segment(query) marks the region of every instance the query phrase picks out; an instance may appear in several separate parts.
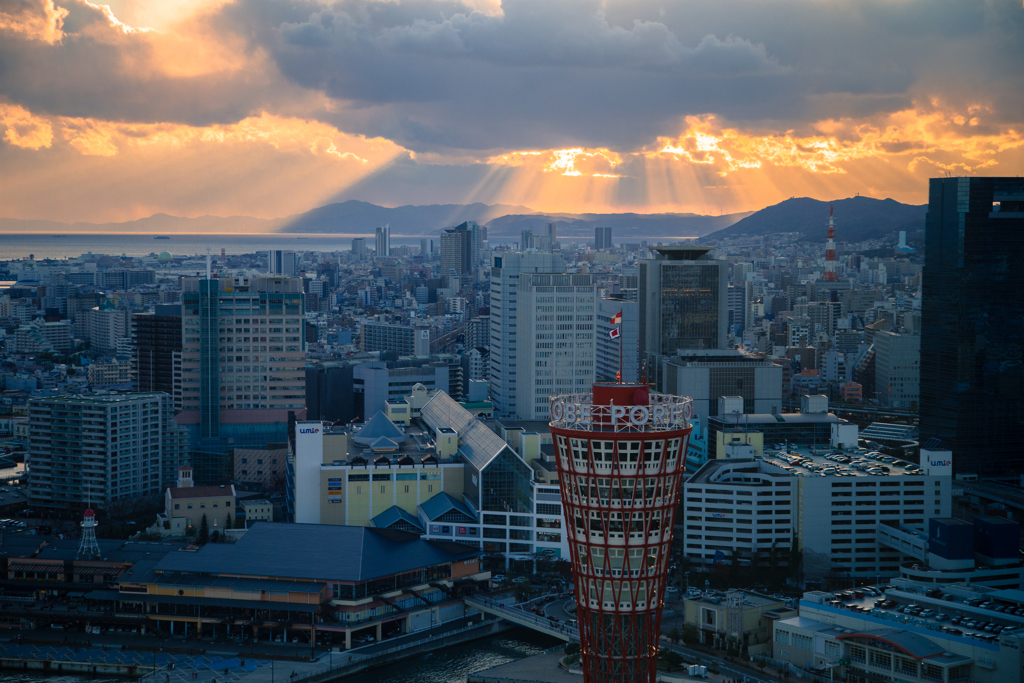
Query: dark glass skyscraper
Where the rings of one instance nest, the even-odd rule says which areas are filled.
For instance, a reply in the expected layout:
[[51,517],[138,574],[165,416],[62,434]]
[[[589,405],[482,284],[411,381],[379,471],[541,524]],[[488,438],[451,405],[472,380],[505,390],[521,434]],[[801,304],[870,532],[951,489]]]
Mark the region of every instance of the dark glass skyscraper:
[[954,471],[985,476],[1015,476],[1024,473],[1024,449],[1021,437],[1024,418],[1024,205],[1024,178],[958,178],[931,179],[926,227],[920,370],[920,431],[922,440],[937,436],[953,453]]
[[711,247],[687,246],[662,246],[655,248],[657,258],[640,261],[638,269],[638,333],[641,361],[648,366],[648,377],[656,373],[663,357],[676,355],[678,350],[704,350],[725,348],[727,341],[727,262],[708,258]]

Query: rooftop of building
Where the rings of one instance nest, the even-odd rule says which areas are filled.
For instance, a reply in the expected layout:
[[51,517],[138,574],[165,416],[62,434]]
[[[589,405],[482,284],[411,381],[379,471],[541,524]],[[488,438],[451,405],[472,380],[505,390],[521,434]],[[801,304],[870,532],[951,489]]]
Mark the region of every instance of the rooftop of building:
[[717,591],[711,590],[698,594],[687,595],[686,600],[699,603],[721,605],[734,605],[746,608],[763,608],[771,606],[784,607],[786,603],[785,598],[777,598],[746,590],[739,590]]
[[[686,485],[698,485],[720,483],[734,484],[739,483],[749,486],[757,486],[766,485],[773,479],[783,480],[791,475],[778,471],[776,467],[769,467],[763,459],[755,459],[719,459],[711,460],[703,465],[686,481]],[[744,481],[738,482],[727,480],[731,471],[744,477]],[[755,472],[762,481],[758,481],[753,479],[747,480]]]
[[923,475],[918,465],[895,457],[861,448],[846,451],[827,447],[815,448],[777,445],[765,445],[765,462],[798,476],[834,476],[867,477],[909,475]]
[[525,433],[550,433],[550,424],[548,421],[540,420],[499,419],[494,422],[507,430],[520,429]]
[[416,534],[364,527],[258,522],[243,534],[235,544],[209,544],[196,551],[184,551],[167,554],[155,567],[156,572],[169,572],[218,575],[244,575],[280,579],[331,580],[357,582],[393,575],[440,564],[476,558],[481,554],[480,550],[454,543],[421,540]]
[[224,485],[220,486],[197,486],[180,488],[176,487],[170,487],[167,490],[172,500],[178,500],[204,498],[219,498],[227,496],[235,496],[235,490],[233,485]]
[[825,412],[823,413],[779,413],[721,414],[709,417],[709,421],[716,421],[725,425],[743,427],[748,425],[769,424],[831,423],[843,423],[848,421],[842,419],[831,413]]
[[30,401],[35,402],[59,403],[67,405],[105,405],[121,403],[128,403],[142,399],[167,396],[167,394],[160,392],[94,394],[86,395],[68,395],[41,397],[33,397]]
[[434,430],[449,426],[459,434],[459,445],[458,452],[475,468],[480,472],[503,450],[509,447],[507,443],[484,423],[460,405],[445,392],[439,392],[421,409],[421,419]]
[[803,601],[811,606],[852,612],[862,618],[869,618],[877,623],[877,628],[891,628],[889,624],[902,624],[934,631],[936,637],[946,638],[957,636],[996,642],[1000,635],[992,633],[998,626],[1002,636],[1013,632],[1024,639],[1024,604],[1020,600],[1024,595],[1024,590],[999,590],[975,584],[960,583],[939,585],[920,583],[904,579],[894,579],[891,585],[865,586],[860,588],[831,591],[812,591],[804,594]]
[[671,245],[663,246],[659,245],[652,248],[665,260],[673,261],[706,259],[706,255],[715,248],[711,246],[685,245]]

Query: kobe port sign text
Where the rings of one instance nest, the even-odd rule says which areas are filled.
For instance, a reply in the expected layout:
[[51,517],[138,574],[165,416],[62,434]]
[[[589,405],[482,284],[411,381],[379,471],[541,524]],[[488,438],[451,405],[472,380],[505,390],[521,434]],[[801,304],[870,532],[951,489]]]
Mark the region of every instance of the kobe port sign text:
[[689,400],[670,403],[632,406],[624,405],[597,405],[589,403],[580,403],[559,399],[555,399],[550,402],[550,421],[590,425],[595,421],[615,427],[658,427],[665,428],[684,423],[690,419],[692,412],[692,404]]

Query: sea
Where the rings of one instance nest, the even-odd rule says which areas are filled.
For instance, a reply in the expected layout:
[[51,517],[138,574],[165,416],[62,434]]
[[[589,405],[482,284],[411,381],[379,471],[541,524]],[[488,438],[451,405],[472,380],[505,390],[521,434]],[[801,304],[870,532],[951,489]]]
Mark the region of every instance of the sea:
[[[350,251],[352,238],[366,237],[368,246],[373,247],[373,234],[325,234],[321,233],[255,234],[167,234],[168,239],[157,239],[157,235],[136,233],[68,233],[63,235],[39,233],[0,233],[0,260],[24,259],[31,257],[37,260],[74,258],[88,253],[136,257],[159,254],[167,250],[172,256],[193,256],[210,252],[217,256],[223,248],[228,255],[246,254],[275,249],[323,252]],[[407,245],[419,248],[421,239],[392,236],[392,244],[396,246]],[[439,236],[434,238],[435,249],[439,241]]]
[[[559,644],[558,640],[524,629],[518,628],[503,633],[406,660],[388,666],[349,676],[344,679],[346,683],[465,683],[469,674],[542,653],[547,649]],[[126,683],[127,679],[107,677],[29,674],[0,671],[0,683]]]

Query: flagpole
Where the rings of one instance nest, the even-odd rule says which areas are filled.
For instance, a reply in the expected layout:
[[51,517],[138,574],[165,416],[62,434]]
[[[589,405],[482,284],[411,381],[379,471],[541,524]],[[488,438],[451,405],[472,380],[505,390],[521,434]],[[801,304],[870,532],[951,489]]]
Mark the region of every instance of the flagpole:
[[619,368],[619,382],[623,384],[624,380],[622,371],[623,361],[623,336],[621,332],[621,324],[620,322],[619,333],[620,345]]

